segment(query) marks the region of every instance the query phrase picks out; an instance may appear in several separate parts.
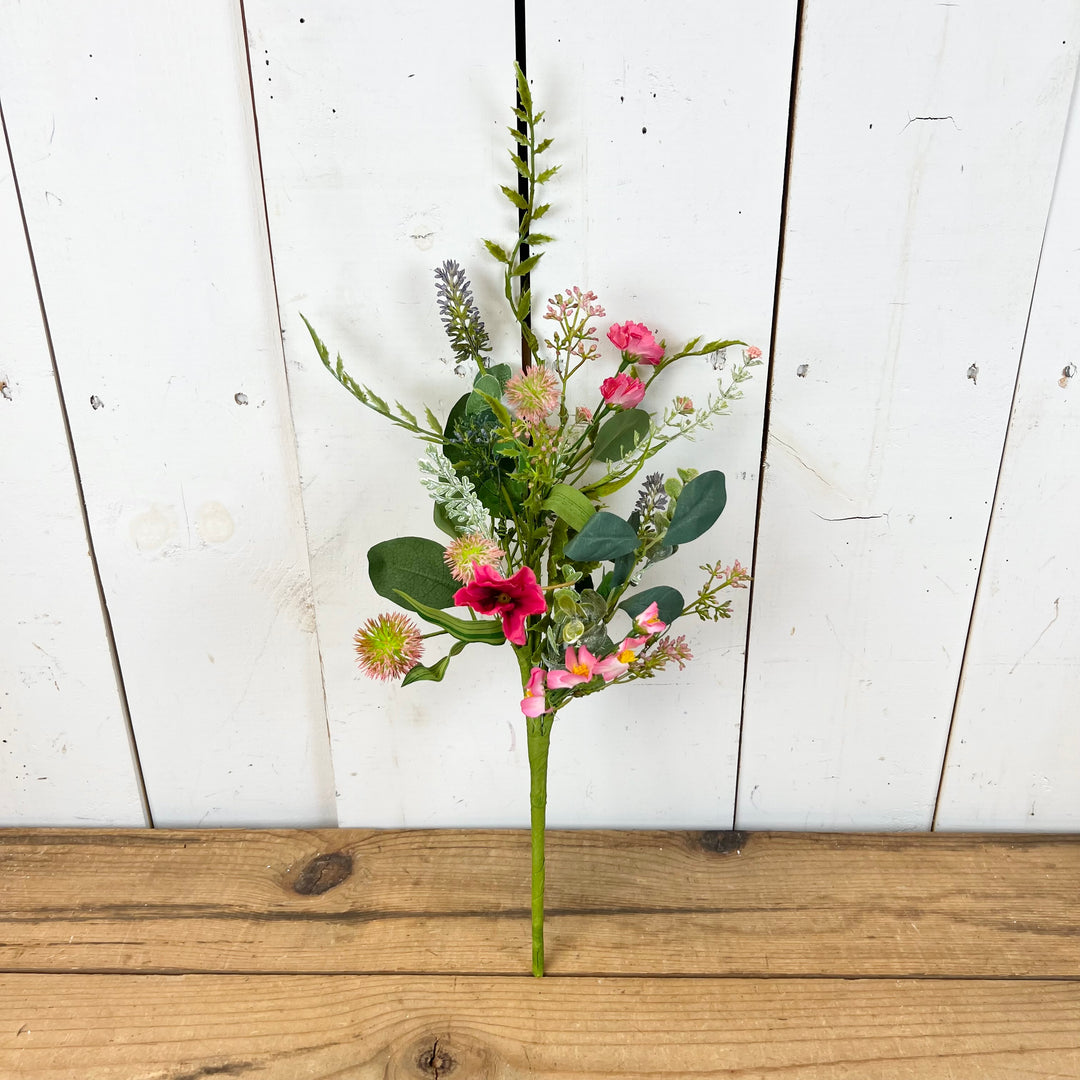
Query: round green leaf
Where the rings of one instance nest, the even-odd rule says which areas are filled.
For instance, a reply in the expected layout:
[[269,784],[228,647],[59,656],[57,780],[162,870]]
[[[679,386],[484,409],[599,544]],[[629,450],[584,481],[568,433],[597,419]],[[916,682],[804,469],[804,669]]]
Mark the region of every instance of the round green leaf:
[[720,516],[726,504],[725,474],[715,470],[695,476],[684,488],[679,496],[672,519],[664,538],[665,546],[675,546],[694,540],[708,530]]
[[453,579],[443,559],[444,547],[431,539],[415,537],[401,537],[376,544],[368,551],[368,567],[371,583],[379,595],[415,610],[403,602],[399,594],[403,593],[429,607],[441,609],[453,606],[453,595],[462,586]]
[[599,511],[589,518],[582,529],[564,548],[565,557],[575,562],[590,562],[616,559],[633,551],[638,545],[637,533],[626,521],[609,512]]

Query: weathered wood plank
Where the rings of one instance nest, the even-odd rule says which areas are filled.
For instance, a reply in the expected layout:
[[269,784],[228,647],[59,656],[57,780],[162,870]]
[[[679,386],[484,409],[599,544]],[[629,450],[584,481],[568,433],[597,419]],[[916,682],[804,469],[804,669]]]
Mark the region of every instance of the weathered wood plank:
[[934,3],[879,4],[805,3],[771,400],[769,441],[755,576],[737,816],[740,828],[929,828],[931,821],[1031,295],[1080,45],[1080,8],[1073,2],[1040,4],[1038,17],[1008,0],[971,6]]
[[[632,974],[1079,977],[1080,837],[974,837],[948,834],[875,836],[850,835],[552,832],[548,838],[548,970],[553,974]],[[0,833],[0,970],[71,972],[335,972],[522,973],[528,969],[528,837],[524,832],[402,831],[163,832],[38,830]]]
[[1076,643],[1080,633],[1080,564],[1074,543],[1080,521],[1080,372],[1080,199],[1080,103],[1074,90],[1073,106],[1041,257],[1016,396],[949,747],[936,827],[958,829],[1077,830],[1080,826],[1080,733],[1076,713],[1080,682]]
[[297,1076],[401,1079],[446,1076],[493,1077],[625,1078],[779,1076],[796,1080],[934,1080],[966,1075],[1009,1080],[1018,1076],[1068,1077],[1080,1072],[1080,984],[1073,982],[607,979],[260,976],[6,976],[0,977],[0,1075],[28,1080],[130,1080],[134,1077],[181,1080],[222,1075],[291,1080]]
[[89,551],[78,490],[22,222],[14,178],[5,147],[0,142],[0,513],[2,517],[2,555],[0,572],[0,822],[6,825],[82,824],[136,826],[146,821]]
[[85,497],[153,815],[158,824],[333,824],[336,819],[293,434],[278,334],[239,4],[198,3],[0,5],[0,89],[59,370],[63,379]]
[[[563,167],[544,191],[553,208],[542,222],[556,238],[533,273],[534,325],[542,329],[546,298],[573,285],[596,292],[608,315],[600,324],[600,358],[574,379],[582,403],[595,408],[602,379],[614,373],[617,354],[604,337],[608,326],[629,320],[644,322],[675,348],[699,334],[708,339],[741,338],[766,350],[771,326],[782,196],[796,4],[791,0],[761,5],[689,0],[661,9],[646,0],[625,0],[605,27],[602,49],[593,35],[580,33],[582,10],[575,0],[534,0],[526,11],[528,69],[537,105],[546,110],[543,135],[555,139],[547,157]],[[553,736],[548,815],[552,824],[576,827],[730,827],[733,821],[748,605],[746,592],[735,592],[732,619],[713,625],[684,619],[676,632],[686,634],[696,657],[686,670],[587,698],[564,713]],[[678,466],[723,470],[729,498],[723,517],[709,533],[645,575],[643,585],[669,584],[691,598],[702,585],[701,563],[752,561],[766,378],[760,367],[741,401],[692,443],[679,440],[652,460],[646,471],[673,474]],[[717,373],[705,358],[692,358],[667,371],[644,405],[661,414],[677,393],[701,406],[716,387]],[[639,484],[613,495],[611,509],[626,516],[633,508]]]

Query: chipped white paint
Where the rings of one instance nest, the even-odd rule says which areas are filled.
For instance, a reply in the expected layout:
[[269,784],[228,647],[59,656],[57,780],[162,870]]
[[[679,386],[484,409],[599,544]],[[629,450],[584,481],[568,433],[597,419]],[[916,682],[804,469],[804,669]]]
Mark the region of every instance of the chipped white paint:
[[807,0],[805,16],[743,739],[738,821],[740,827],[925,828],[930,824],[1039,251],[1080,42],[1080,7],[1071,2],[1041,4],[1038,17],[1007,1],[977,5],[828,3]]
[[[671,346],[696,337],[738,337],[767,349],[771,324],[796,4],[724,5],[695,0],[661,12],[647,3],[625,4],[605,28],[603,45],[580,31],[581,5],[562,0],[544,4],[528,21],[528,61],[537,100],[551,118],[543,133],[556,140],[549,154],[564,166],[544,195],[554,206],[543,222],[556,239],[531,279],[537,301],[573,284],[595,291],[609,316],[600,331],[602,356],[592,371],[592,398],[602,378],[612,373],[617,354],[603,339],[607,325],[629,319],[655,327]],[[717,624],[687,621],[676,628],[690,639],[695,658],[684,670],[595,696],[566,711],[553,740],[549,816],[565,825],[667,826],[731,826],[738,750],[748,593],[731,591],[734,618]],[[728,504],[717,526],[649,573],[643,584],[671,584],[690,599],[701,585],[703,562],[751,560],[766,383],[764,365],[730,414],[694,443],[676,443],[655,458],[651,467],[671,475],[677,466],[721,469],[727,477]],[[671,370],[655,388],[659,408],[677,392],[700,402],[716,387],[716,374],[706,359],[693,359]],[[628,514],[636,495],[633,486],[615,498],[612,508]]]
[[[94,3],[4,6],[0,15],[0,87],[84,484],[88,510],[155,822],[162,825],[325,824],[336,820],[316,640],[310,619],[303,521],[262,209],[247,70],[238,6],[204,1],[184,4]],[[301,584],[285,603],[260,580],[270,565]],[[266,407],[240,406],[237,392]]]
[[1080,226],[1080,107],[1074,90],[1073,108],[1054,196],[1023,353],[1020,375],[952,733],[936,825],[948,829],[1080,830],[1080,730],[1076,704],[1080,699],[1080,556],[1080,386],[1071,383],[1080,353]]
[[0,568],[0,825],[61,825],[88,824],[138,826],[145,824],[127,728],[115,679],[53,373],[7,154],[0,155],[0,398],[0,519],[3,523]]

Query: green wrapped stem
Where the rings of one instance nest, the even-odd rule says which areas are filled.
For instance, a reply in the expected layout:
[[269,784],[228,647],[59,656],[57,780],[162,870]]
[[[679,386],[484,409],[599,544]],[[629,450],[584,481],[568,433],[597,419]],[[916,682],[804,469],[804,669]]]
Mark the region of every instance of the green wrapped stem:
[[544,729],[544,716],[528,720],[527,740],[530,769],[530,784],[532,875],[531,906],[532,934],[532,974],[540,978],[544,972],[544,940],[543,935],[545,872],[545,835],[548,757],[550,738],[550,724]]

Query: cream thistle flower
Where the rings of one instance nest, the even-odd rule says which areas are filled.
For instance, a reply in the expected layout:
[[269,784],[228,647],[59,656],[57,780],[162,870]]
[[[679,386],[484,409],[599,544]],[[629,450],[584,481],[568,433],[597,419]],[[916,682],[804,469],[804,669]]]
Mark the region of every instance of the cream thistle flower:
[[560,399],[560,387],[555,375],[544,366],[537,364],[511,378],[507,384],[505,394],[507,402],[514,408],[520,418],[529,424],[537,424],[545,418],[558,406]]
[[454,539],[445,549],[444,559],[454,580],[467,584],[474,580],[475,565],[494,566],[506,555],[491,539],[478,531]]
[[384,613],[368,620],[356,633],[354,639],[360,667],[369,677],[386,680],[394,679],[407,673],[419,660],[423,650],[422,639],[418,625],[402,613]]

